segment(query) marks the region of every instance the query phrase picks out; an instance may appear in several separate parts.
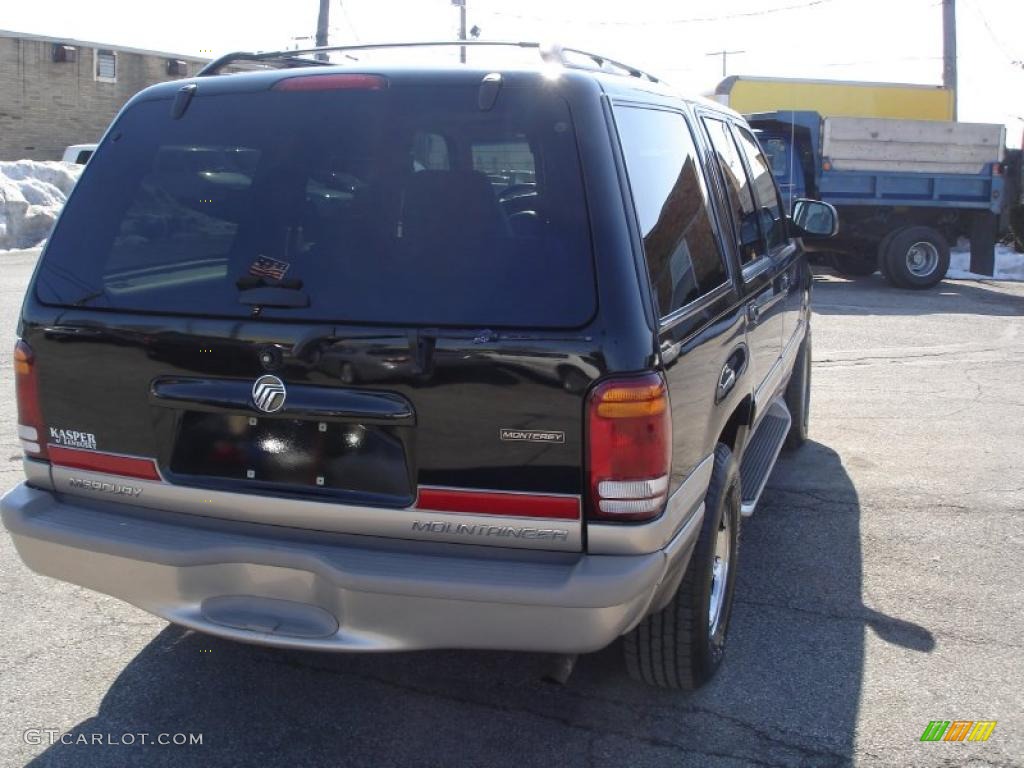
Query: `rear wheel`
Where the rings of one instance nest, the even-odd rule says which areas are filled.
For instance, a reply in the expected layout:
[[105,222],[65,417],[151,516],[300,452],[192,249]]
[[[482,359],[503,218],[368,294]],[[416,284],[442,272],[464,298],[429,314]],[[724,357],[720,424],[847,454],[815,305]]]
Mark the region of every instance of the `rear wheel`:
[[633,678],[651,685],[667,688],[692,690],[707,682],[722,663],[735,586],[741,501],[739,473],[736,462],[728,446],[720,443],[715,450],[714,468],[706,499],[702,529],[686,572],[673,598],[664,609],[647,617],[624,638],[624,648],[628,671]]
[[950,248],[944,236],[939,231],[927,226],[909,227],[894,234],[886,246],[886,252],[883,257],[887,269],[886,274],[890,281],[899,287],[915,289],[924,289],[932,287],[942,280],[948,270],[950,261]]

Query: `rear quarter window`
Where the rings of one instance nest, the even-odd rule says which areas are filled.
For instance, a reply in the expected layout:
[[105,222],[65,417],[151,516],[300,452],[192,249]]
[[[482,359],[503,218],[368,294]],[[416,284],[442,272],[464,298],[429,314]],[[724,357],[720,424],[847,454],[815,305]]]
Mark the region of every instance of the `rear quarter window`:
[[708,207],[708,191],[699,157],[687,120],[679,113],[654,109],[619,106],[615,108],[615,118],[621,142],[650,278],[663,317],[708,293],[727,281],[728,273]]

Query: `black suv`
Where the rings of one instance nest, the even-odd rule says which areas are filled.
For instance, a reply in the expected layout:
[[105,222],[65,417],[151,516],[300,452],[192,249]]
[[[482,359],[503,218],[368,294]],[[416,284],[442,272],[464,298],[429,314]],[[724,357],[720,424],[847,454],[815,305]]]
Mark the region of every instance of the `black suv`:
[[834,234],[835,211],[823,203],[801,200],[787,217],[763,152],[740,116],[714,103],[679,98],[648,74],[589,53],[547,49],[535,67],[370,66],[350,56],[345,66],[327,65],[300,52],[224,57],[191,81],[156,85],[136,95],[116,118],[74,190],[41,258],[24,303],[14,361],[26,481],[2,498],[3,520],[26,564],[43,574],[108,593],[180,625],[228,638],[283,647],[346,651],[479,648],[579,654],[621,639],[632,674],[656,685],[694,688],[720,664],[731,608],[740,517],[752,513],[784,441],[796,447],[806,438],[810,376],[809,276],[799,236]]

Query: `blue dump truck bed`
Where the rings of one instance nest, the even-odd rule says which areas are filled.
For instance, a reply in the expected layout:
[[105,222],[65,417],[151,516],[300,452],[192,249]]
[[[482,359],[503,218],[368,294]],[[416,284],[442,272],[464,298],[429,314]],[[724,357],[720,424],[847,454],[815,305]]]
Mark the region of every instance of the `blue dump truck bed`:
[[1003,193],[1003,177],[993,173],[990,167],[985,172],[973,175],[895,172],[843,171],[821,171],[817,183],[819,198],[837,205],[881,205],[941,207],[986,210],[998,215],[1002,209]]

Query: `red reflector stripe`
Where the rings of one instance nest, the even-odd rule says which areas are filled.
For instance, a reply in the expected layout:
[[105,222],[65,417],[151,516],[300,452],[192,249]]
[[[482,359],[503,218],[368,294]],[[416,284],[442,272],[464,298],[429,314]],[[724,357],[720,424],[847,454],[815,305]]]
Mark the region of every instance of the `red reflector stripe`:
[[161,481],[155,462],[151,459],[130,457],[64,447],[49,444],[48,453],[52,464],[60,466],[149,480]]
[[514,493],[458,490],[420,487],[417,508],[437,511],[573,520],[580,518],[580,504],[577,498],[556,496]]
[[381,90],[387,87],[387,80],[381,76],[373,75],[347,74],[333,74],[331,75],[310,75],[293,77],[280,80],[272,86],[272,90],[279,91],[311,91],[334,90]]

